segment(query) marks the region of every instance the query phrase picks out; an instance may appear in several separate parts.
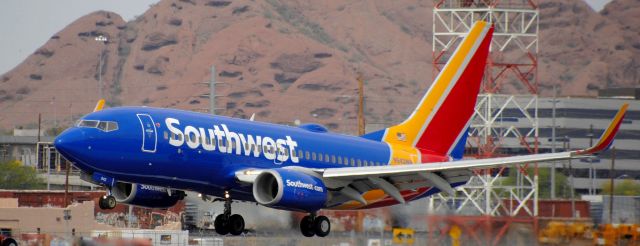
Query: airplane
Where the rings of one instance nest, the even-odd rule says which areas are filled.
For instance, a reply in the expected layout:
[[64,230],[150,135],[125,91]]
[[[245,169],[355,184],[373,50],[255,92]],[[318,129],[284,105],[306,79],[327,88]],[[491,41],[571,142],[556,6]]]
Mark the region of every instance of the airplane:
[[473,170],[520,164],[569,159],[601,152],[611,145],[629,105],[623,105],[595,146],[582,150],[485,159],[462,159],[471,119],[477,99],[493,33],[493,25],[480,21],[474,24],[410,116],[400,124],[360,136],[332,133],[320,124],[303,124],[299,126],[288,126],[180,110],[149,107],[118,107],[103,109],[104,100],[99,101],[94,111],[84,116],[73,126],[61,133],[54,141],[55,148],[74,165],[83,171],[83,179],[105,186],[108,193],[98,201],[101,208],[110,209],[121,203],[147,207],[164,208],[172,206],[185,196],[185,191],[193,191],[224,202],[224,212],[214,219],[215,231],[222,235],[240,235],[244,230],[245,224],[242,215],[232,213],[232,202],[242,201],[256,203],[270,208],[308,213],[300,222],[299,229],[305,237],[325,237],[330,233],[331,225],[327,217],[317,214],[321,210],[350,210],[374,208],[408,203],[441,192],[454,194],[457,186],[463,185],[469,180]]

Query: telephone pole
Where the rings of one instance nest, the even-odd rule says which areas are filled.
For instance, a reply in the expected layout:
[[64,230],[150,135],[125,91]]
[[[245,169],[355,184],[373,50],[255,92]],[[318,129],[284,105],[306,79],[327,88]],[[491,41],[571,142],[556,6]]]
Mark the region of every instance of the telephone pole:
[[358,134],[360,135],[364,135],[365,133],[365,129],[364,108],[364,97],[363,82],[363,78],[361,74],[358,77],[358,129]]
[[106,50],[106,45],[109,41],[107,37],[102,35],[95,37],[95,41],[104,43],[105,46],[103,48],[100,52],[99,58],[98,77],[98,99],[104,99],[102,88],[103,87],[102,82],[102,75],[103,71],[102,70],[103,64],[104,54]]
[[614,145],[611,150],[611,167],[609,175],[610,175],[610,188],[609,211],[609,215],[608,213],[609,219],[609,224],[613,224],[613,215],[614,187],[614,174],[615,166],[616,152],[616,148]]

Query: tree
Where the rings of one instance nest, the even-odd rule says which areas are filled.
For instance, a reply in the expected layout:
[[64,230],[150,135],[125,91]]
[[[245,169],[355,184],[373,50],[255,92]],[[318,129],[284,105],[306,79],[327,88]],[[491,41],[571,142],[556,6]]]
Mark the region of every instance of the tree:
[[45,187],[44,182],[41,178],[37,176],[36,170],[32,167],[22,165],[21,161],[13,160],[15,161],[0,162],[0,189],[41,189]]
[[[551,198],[551,187],[550,172],[549,168],[544,168],[538,167],[538,194],[539,198],[543,199],[547,199]],[[567,176],[560,172],[556,171],[555,182],[556,198],[570,198],[570,188]],[[509,169],[509,175],[503,179],[503,185],[516,185],[516,180],[518,169],[517,167],[513,167]],[[533,168],[527,168],[526,174],[533,180],[534,170]]]
[[[614,184],[614,195],[629,196],[640,196],[640,183],[636,182],[632,180],[626,179],[621,182],[618,182]],[[606,195],[610,195],[611,193],[611,183],[607,181],[602,186],[602,194]]]

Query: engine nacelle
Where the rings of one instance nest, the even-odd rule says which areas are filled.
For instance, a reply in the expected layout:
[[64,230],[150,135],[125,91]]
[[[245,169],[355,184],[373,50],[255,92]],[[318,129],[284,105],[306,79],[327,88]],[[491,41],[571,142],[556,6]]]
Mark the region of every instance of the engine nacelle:
[[151,208],[167,208],[172,206],[184,198],[184,191],[173,191],[170,196],[167,188],[142,184],[118,182],[112,188],[112,194],[116,199],[117,202],[127,204]]
[[253,194],[255,201],[265,206],[278,208],[295,211],[314,212],[324,207],[327,200],[328,191],[320,178],[298,171],[279,168],[277,169],[266,170],[257,176],[253,184]]

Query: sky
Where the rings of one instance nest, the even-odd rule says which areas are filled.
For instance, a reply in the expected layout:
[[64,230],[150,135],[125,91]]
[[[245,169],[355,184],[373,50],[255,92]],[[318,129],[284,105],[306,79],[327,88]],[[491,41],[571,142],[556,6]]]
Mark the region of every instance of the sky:
[[105,10],[117,13],[126,20],[130,20],[146,11],[150,5],[160,0],[1,0],[0,5],[0,75],[11,70],[46,42],[49,38],[69,24],[81,17],[97,10]]
[[[105,10],[117,13],[126,20],[130,20],[146,11],[150,5],[160,0],[33,0],[2,0],[0,10],[0,76],[16,66],[46,42],[53,35],[78,18],[97,10]],[[584,0],[597,11],[601,10],[610,0]]]

